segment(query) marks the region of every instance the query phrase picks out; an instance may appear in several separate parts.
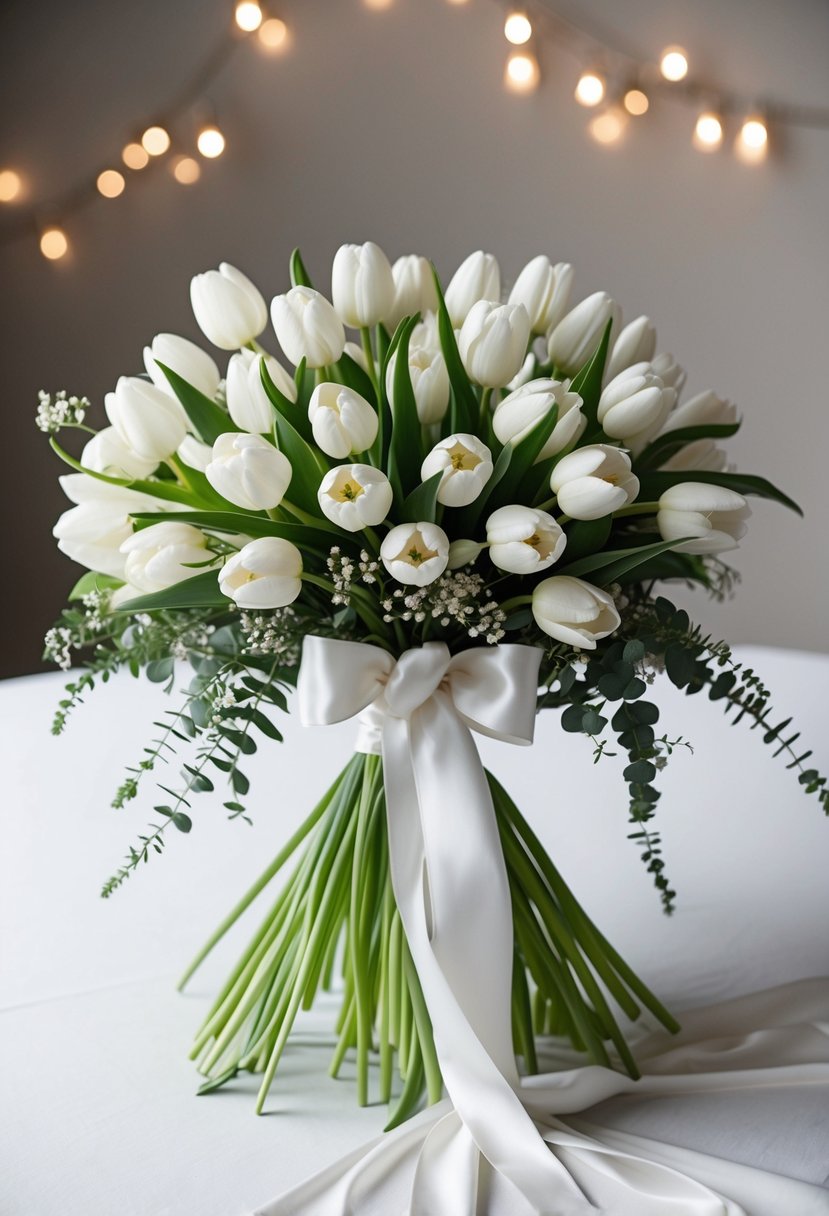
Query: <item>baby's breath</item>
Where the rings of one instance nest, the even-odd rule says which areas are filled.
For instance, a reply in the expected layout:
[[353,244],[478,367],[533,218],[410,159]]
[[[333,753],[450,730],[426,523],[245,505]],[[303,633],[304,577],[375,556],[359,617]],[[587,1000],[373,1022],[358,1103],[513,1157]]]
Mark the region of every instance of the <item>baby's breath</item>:
[[53,395],[41,389],[38,394],[39,402],[36,417],[36,424],[41,431],[48,434],[55,434],[63,427],[69,425],[79,425],[83,422],[86,412],[91,407],[88,397],[68,396],[66,390],[60,390]]

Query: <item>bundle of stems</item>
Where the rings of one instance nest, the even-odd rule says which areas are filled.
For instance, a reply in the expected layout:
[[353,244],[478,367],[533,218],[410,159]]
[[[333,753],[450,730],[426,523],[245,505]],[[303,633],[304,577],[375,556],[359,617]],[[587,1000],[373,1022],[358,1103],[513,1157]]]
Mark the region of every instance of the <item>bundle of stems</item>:
[[[261,1113],[298,1011],[310,1009],[319,991],[342,988],[342,1003],[336,1026],[338,1039],[329,1071],[336,1078],[348,1052],[355,1052],[357,1099],[362,1106],[370,1102],[370,1063],[377,1061],[376,1098],[392,1105],[387,1128],[395,1127],[415,1112],[425,1095],[430,1103],[440,1100],[442,1083],[429,1016],[395,902],[390,882],[382,763],[378,755],[355,754],[298,830],[211,936],[179,982],[182,989],[219,940],[295,855],[295,865],[217,997],[195,1039],[191,1054],[205,1078],[200,1094],[219,1088],[243,1071],[262,1075],[255,1111]],[[592,1063],[623,1069],[635,1078],[639,1074],[618,1019],[618,1012],[633,1021],[646,1009],[669,1030],[679,1029],[676,1022],[602,935],[579,904],[513,801],[493,776],[487,773],[504,853],[512,900],[515,946],[512,982],[512,1015],[515,1052],[525,1073],[537,1072],[536,1036],[564,1036]]]

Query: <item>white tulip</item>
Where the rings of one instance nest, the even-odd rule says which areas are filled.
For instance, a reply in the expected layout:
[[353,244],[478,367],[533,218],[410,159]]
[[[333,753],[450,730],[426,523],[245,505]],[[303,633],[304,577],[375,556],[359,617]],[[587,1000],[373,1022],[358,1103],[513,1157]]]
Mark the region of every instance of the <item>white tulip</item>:
[[127,583],[141,593],[152,593],[163,590],[200,573],[211,556],[206,546],[206,537],[200,530],[188,524],[171,521],[163,521],[136,532],[122,543],[121,551],[125,556],[124,576]]
[[607,383],[624,370],[637,363],[650,361],[654,356],[656,344],[656,329],[648,317],[643,315],[633,320],[621,330],[611,349],[604,372],[604,383]]
[[85,445],[81,454],[80,463],[90,470],[123,479],[145,478],[157,468],[158,460],[143,458],[130,449],[113,426],[104,428],[92,437]]
[[681,394],[686,378],[686,372],[674,359],[670,353],[662,352],[651,359],[651,369],[653,373],[659,376],[665,386],[675,389],[677,397]]
[[260,292],[244,274],[228,263],[221,263],[219,269],[196,275],[191,282],[191,302],[196,321],[208,339],[219,348],[229,350],[241,347],[258,336],[267,324],[267,306]]
[[573,280],[573,267],[566,263],[552,264],[549,258],[544,255],[539,255],[531,260],[521,271],[510,293],[508,303],[513,304],[523,304],[530,319],[531,333],[536,334],[545,334],[561,320],[568,306]]
[[292,603],[301,592],[302,558],[299,549],[289,541],[274,537],[263,537],[252,541],[227,560],[219,574],[220,590],[242,609],[261,610],[279,608]]
[[603,518],[631,502],[638,496],[640,482],[631,471],[631,462],[626,453],[610,445],[590,445],[575,450],[562,458],[555,466],[551,475],[550,484],[561,511],[573,519],[588,520]]
[[661,379],[652,372],[650,363],[637,363],[618,374],[602,391],[597,412],[598,421],[607,435],[630,443],[660,427],[668,415],[676,399],[675,389],[665,387]]
[[[450,383],[445,361],[441,349],[428,346],[415,346],[410,344],[408,355],[409,374],[417,409],[418,418],[422,426],[440,422],[448,409],[450,397]],[[388,361],[386,375],[386,390],[390,401],[394,400],[394,378],[398,354],[395,350]]]
[[126,446],[143,460],[159,462],[168,458],[175,452],[187,433],[187,419],[182,407],[171,396],[139,377],[120,377],[113,393],[106,393],[105,408],[109,420]]
[[343,322],[353,328],[370,327],[386,320],[393,306],[395,295],[395,284],[390,263],[381,248],[371,241],[362,245],[350,244],[342,245],[335,254],[332,270],[332,297],[334,308]]
[[353,453],[363,452],[372,445],[377,435],[379,426],[377,413],[371,404],[357,392],[345,386],[332,382],[324,382],[315,388],[310,399],[308,412],[315,441],[323,452],[336,459],[344,459]]
[[729,400],[720,398],[710,389],[698,394],[673,410],[662,427],[660,433],[664,434],[670,431],[687,427],[732,424],[736,422],[737,414],[736,405]]
[[619,309],[610,296],[603,292],[596,292],[580,302],[550,331],[548,342],[548,357],[556,369],[571,375],[581,369],[595,353],[608,321],[613,320],[615,329],[618,323]]
[[307,366],[313,369],[337,362],[342,355],[345,343],[345,333],[343,324],[332,304],[320,293],[308,287],[296,286],[284,294],[275,296],[271,304],[271,316],[276,336],[287,359],[296,366],[305,358]]
[[487,546],[469,539],[461,539],[450,543],[447,569],[452,570],[460,568],[475,561],[480,553]]
[[153,383],[168,394],[175,396],[174,390],[158,363],[163,364],[210,399],[214,399],[220,384],[220,372],[213,358],[199,346],[184,337],[162,332],[154,337],[150,346],[144,347],[143,356],[145,368]]
[[566,535],[553,517],[544,511],[521,505],[508,505],[497,510],[488,518],[486,526],[490,557],[495,566],[509,572],[519,574],[531,574],[539,572],[553,565],[561,555],[566,545]]
[[449,540],[443,529],[431,522],[403,523],[391,529],[382,542],[380,556],[386,569],[399,583],[423,586],[428,585],[440,576],[447,567],[449,555]]
[[273,509],[280,504],[286,492],[292,476],[291,466],[286,456],[260,435],[230,432],[219,435],[213,445],[212,459],[205,469],[207,480],[220,495],[235,505],[253,511]]
[[318,501],[323,512],[329,520],[349,532],[357,532],[366,527],[376,526],[385,520],[392,505],[393,493],[389,480],[383,472],[371,466],[363,464],[340,465],[332,469],[324,476],[318,491]]
[[579,649],[595,650],[597,640],[611,635],[619,626],[621,621],[612,598],[608,593],[580,579],[560,574],[544,580],[534,588],[532,600],[532,615],[542,631],[559,641]]
[[482,300],[474,304],[463,323],[458,340],[459,351],[466,371],[472,380],[485,387],[503,387],[513,378],[524,362],[529,335],[529,317],[523,305],[501,305]]
[[746,501],[741,495],[720,485],[697,482],[687,482],[672,486],[660,496],[657,518],[657,525],[664,540],[679,540],[690,537],[687,543],[677,546],[678,551],[695,554],[715,554],[735,549],[746,530],[746,520],[750,514]]
[[235,425],[244,431],[261,434],[271,433],[274,420],[274,409],[262,383],[261,366],[264,361],[272,381],[280,392],[292,402],[296,402],[297,392],[294,380],[272,356],[262,356],[247,349],[232,355],[228,365],[226,388],[226,401],[229,414]]
[[684,446],[659,467],[666,471],[682,471],[699,470],[715,472],[724,471],[729,467],[726,452],[710,439],[701,439]]
[[530,351],[527,355],[521,367],[517,373],[508,383],[505,387],[512,392],[530,382],[534,377],[536,368],[538,361],[534,352]]
[[456,507],[465,506],[477,499],[493,472],[493,464],[490,449],[473,434],[460,433],[451,435],[442,440],[428,453],[421,466],[421,477],[424,482],[442,470],[443,475],[437,491],[437,500],[445,505]]
[[[163,506],[158,499],[82,474],[72,474],[60,477],[60,483],[68,498],[77,505],[63,513],[56,522],[52,533],[58,539],[58,548],[70,558],[89,569],[120,579],[124,577],[125,556],[120,551],[121,544],[132,534],[131,513],[157,511]],[[175,504],[165,504],[164,508],[177,509]]]
[[454,274],[445,292],[445,303],[453,328],[459,329],[475,303],[482,300],[498,302],[501,297],[499,264],[493,255],[478,251],[468,256]]
[[406,255],[397,259],[391,268],[395,290],[393,303],[385,319],[392,331],[404,317],[437,310],[438,304],[437,290],[431,265],[427,258],[417,255]]
[[177,455],[182,462],[189,467],[203,473],[212,459],[212,445],[203,442],[188,434],[177,449]]
[[356,343],[346,341],[343,353],[349,356],[362,370],[368,374],[369,370],[368,363],[365,353],[361,345]]
[[551,433],[536,459],[536,463],[547,459],[575,443],[584,431],[586,420],[581,412],[582,398],[569,389],[570,382],[543,378],[531,381],[513,391],[497,405],[493,415],[493,429],[496,436],[503,444],[516,444],[526,437],[538,422],[547,415],[555,405],[558,409],[558,417]]

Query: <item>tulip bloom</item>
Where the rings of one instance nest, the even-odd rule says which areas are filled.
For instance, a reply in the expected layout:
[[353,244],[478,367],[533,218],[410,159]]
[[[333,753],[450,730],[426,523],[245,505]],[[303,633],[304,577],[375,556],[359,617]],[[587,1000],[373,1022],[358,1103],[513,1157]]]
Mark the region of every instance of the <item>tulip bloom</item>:
[[220,590],[242,609],[259,610],[279,608],[292,603],[301,592],[302,557],[296,546],[283,538],[263,537],[250,542],[227,560],[219,573]]
[[474,435],[461,433],[451,435],[441,441],[428,453],[421,466],[421,477],[424,482],[439,472],[443,473],[437,494],[437,500],[445,505],[457,507],[468,505],[478,497],[493,472],[493,464],[490,449]]
[[337,362],[341,357],[345,344],[345,333],[342,321],[331,303],[316,290],[297,285],[284,294],[275,296],[271,305],[271,316],[277,339],[287,359],[297,367],[304,358],[308,367],[313,369]]
[[469,539],[461,539],[451,543],[449,547],[448,563],[447,568],[451,570],[458,569],[475,561],[480,553],[487,546]]
[[698,470],[715,472],[724,471],[729,467],[726,452],[710,439],[702,439],[693,442],[683,447],[661,465],[661,469],[667,471],[683,471]]
[[[445,415],[450,399],[450,382],[443,354],[439,347],[410,344],[408,356],[410,379],[415,399],[419,421],[423,426],[439,422]],[[386,376],[386,392],[391,401],[394,397],[394,377],[397,360],[397,350],[388,361]],[[421,330],[423,326],[417,326],[416,330]]]
[[474,304],[482,300],[497,302],[501,299],[499,263],[493,255],[478,251],[466,257],[451,279],[445,293],[446,307],[454,329],[460,329]]
[[244,274],[228,263],[221,263],[219,269],[196,275],[191,282],[191,303],[196,320],[206,337],[217,347],[228,350],[239,348],[250,342],[260,334],[267,324],[267,306],[260,292]]
[[524,362],[529,335],[529,317],[523,305],[501,305],[481,300],[472,306],[462,326],[458,340],[459,351],[466,371],[472,380],[485,387],[503,387],[513,378]]
[[560,574],[544,580],[535,587],[532,598],[532,614],[540,629],[553,638],[577,649],[595,650],[598,640],[610,635],[619,627],[621,620],[612,598],[608,593],[580,579]]
[[362,245],[348,244],[340,246],[335,255],[332,270],[332,294],[333,306],[344,324],[353,328],[369,327],[385,321],[393,306],[395,295],[395,285],[390,264],[384,252],[372,241]]
[[121,551],[125,556],[124,576],[127,583],[139,592],[146,593],[157,592],[196,575],[211,557],[206,545],[206,537],[200,530],[188,524],[171,521],[163,521],[136,532],[122,543]]
[[343,459],[354,453],[364,452],[372,445],[378,433],[379,423],[377,413],[370,403],[357,392],[345,386],[332,382],[318,384],[313,391],[308,408],[314,439],[322,451],[336,459]]
[[711,390],[706,390],[689,399],[670,413],[661,430],[662,434],[685,427],[733,424],[737,417],[736,405],[728,400],[720,398]]
[[656,519],[658,528],[664,540],[678,540],[691,537],[686,543],[677,546],[677,551],[695,554],[715,554],[735,549],[746,530],[746,520],[750,514],[746,501],[740,494],[719,485],[697,482],[687,482],[672,486],[662,494]]
[[212,458],[205,470],[206,479],[220,495],[235,505],[251,511],[269,510],[278,506],[285,494],[291,479],[292,469],[286,456],[260,435],[240,433],[225,433],[218,436],[213,446]]
[[552,516],[543,511],[521,505],[508,505],[497,510],[488,518],[486,526],[490,557],[494,565],[508,572],[519,574],[533,574],[552,566],[560,557],[566,545],[566,535]]
[[660,378],[665,386],[675,389],[678,398],[686,381],[686,372],[674,359],[670,353],[662,352],[651,359],[651,371]]
[[114,393],[105,394],[105,409],[109,419],[124,444],[142,460],[159,462],[168,459],[175,451],[187,433],[187,419],[182,407],[170,395],[139,377],[120,377]]
[[130,449],[113,425],[104,428],[92,437],[83,448],[80,462],[84,468],[107,475],[129,480],[145,478],[157,468],[158,460],[143,458]]
[[604,372],[604,382],[607,383],[621,372],[635,364],[650,361],[654,356],[656,344],[656,329],[648,317],[643,315],[635,319],[623,328],[611,349]]
[[614,328],[619,314],[618,307],[609,295],[603,292],[596,292],[580,302],[550,331],[548,342],[548,357],[556,369],[572,375],[588,362],[597,349],[608,320],[614,319]]
[[523,304],[529,316],[531,332],[538,335],[546,333],[561,320],[567,310],[573,281],[573,267],[566,263],[552,264],[547,256],[539,255],[530,261],[521,271],[510,293],[508,301],[512,305]]
[[157,511],[169,505],[176,509],[174,504],[161,504],[159,500],[127,488],[113,485],[83,474],[70,474],[60,478],[60,484],[69,499],[77,505],[60,515],[53,529],[60,550],[73,560],[89,569],[120,579],[124,578],[125,557],[120,546],[132,533],[131,513]]
[[578,440],[587,424],[581,411],[582,401],[580,395],[569,390],[569,382],[542,378],[530,381],[513,391],[497,405],[493,415],[493,429],[497,438],[504,444],[517,444],[527,436],[538,422],[547,415],[555,405],[558,409],[558,417],[551,433],[536,459],[537,463],[555,455]]
[[295,382],[273,357],[259,355],[249,350],[242,350],[231,357],[228,365],[226,387],[226,397],[228,412],[234,424],[242,430],[250,433],[265,434],[271,432],[274,420],[274,410],[262,383],[261,366],[264,361],[271,379],[282,394],[292,402],[296,401],[297,392]]
[[606,445],[590,445],[575,450],[562,458],[555,466],[551,475],[550,484],[562,512],[574,519],[591,520],[604,517],[633,501],[639,492],[639,481],[631,471],[631,463],[627,454],[617,448]]
[[330,521],[350,532],[354,532],[383,523],[392,505],[393,493],[389,480],[383,472],[371,466],[362,464],[336,466],[324,476],[318,491],[318,501],[323,512]]
[[447,567],[449,555],[449,540],[442,528],[430,522],[403,523],[391,529],[382,542],[380,553],[381,559],[387,571],[400,583],[421,586],[429,585],[442,574]]
[[177,456],[184,464],[201,472],[205,471],[212,458],[212,445],[203,442],[188,434],[177,449]]
[[438,304],[437,290],[431,265],[427,259],[418,255],[406,255],[397,259],[391,268],[395,291],[392,307],[385,318],[392,331],[404,317],[437,310]]
[[218,391],[221,377],[217,365],[211,356],[190,340],[174,334],[162,333],[154,337],[150,346],[144,348],[143,355],[145,368],[153,383],[160,389],[171,395],[175,395],[168,379],[158,364],[162,363],[210,399],[214,399]]
[[660,378],[653,373],[649,363],[638,363],[628,368],[615,377],[602,392],[597,411],[598,420],[606,435],[632,443],[657,430],[667,417],[676,399],[675,390],[665,387]]

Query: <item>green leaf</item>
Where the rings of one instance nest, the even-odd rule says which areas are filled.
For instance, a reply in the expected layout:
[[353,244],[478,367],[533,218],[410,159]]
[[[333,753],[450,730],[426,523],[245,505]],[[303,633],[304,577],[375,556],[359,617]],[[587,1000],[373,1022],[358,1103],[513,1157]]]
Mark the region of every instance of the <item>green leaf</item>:
[[633,462],[635,470],[657,468],[683,447],[693,442],[703,439],[725,439],[734,435],[740,430],[741,422],[730,424],[710,424],[678,428],[658,437],[649,444]]
[[[308,525],[289,521],[274,521],[261,516],[228,511],[184,511],[164,513],[137,513],[130,517],[144,525],[167,520],[189,523],[215,533],[248,536],[254,538],[273,536],[288,540],[302,549],[309,549],[324,557],[328,555],[334,528],[325,521]],[[348,544],[347,539],[343,538],[341,543]]]
[[602,388],[602,381],[609,343],[612,321],[608,321],[598,348],[590,360],[577,374],[572,380],[569,391],[578,393],[583,399],[582,412],[588,421],[588,431],[597,426],[597,410]]
[[149,612],[168,609],[229,606],[232,602],[220,592],[217,570],[205,572],[183,581],[161,591],[141,596],[120,605],[116,611],[124,613]]
[[170,656],[164,658],[150,661],[146,666],[145,673],[149,681],[155,683],[163,683],[170,678],[173,673],[174,667],[174,659]]
[[785,506],[802,516],[803,512],[797,503],[764,478],[755,475],[697,470],[677,472],[660,471],[643,473],[640,479],[640,498],[644,500],[657,500],[668,489],[675,485],[686,482],[701,482],[707,484],[719,485],[746,496],[754,496],[769,499]]
[[292,252],[290,259],[290,274],[292,286],[304,286],[313,289],[313,285],[303,262],[299,248],[295,248]]
[[567,538],[567,543],[564,553],[566,561],[574,561],[579,558],[596,553],[604,549],[611,531],[612,521],[612,516],[606,516],[600,519],[588,521],[576,521],[568,522],[564,528]]
[[441,347],[446,364],[452,390],[451,429],[455,432],[476,434],[478,430],[478,403],[460,356],[452,324],[447,310],[441,284],[436,270],[433,266],[433,275],[438,298],[438,330]]
[[558,419],[558,406],[554,404],[546,415],[537,422],[526,436],[517,443],[505,445],[511,448],[511,455],[504,473],[497,485],[493,486],[489,496],[491,509],[523,500],[522,490],[525,480],[550,436]]
[[286,496],[289,501],[316,518],[322,516],[317,496],[320,483],[330,466],[316,447],[312,447],[286,417],[277,412],[274,425],[274,435],[278,446],[292,465],[292,476]]
[[74,585],[68,596],[70,602],[80,600],[86,595],[96,592],[103,592],[116,589],[123,585],[123,581],[94,571],[87,571]]
[[625,549],[600,552],[587,556],[561,568],[558,573],[574,577],[581,577],[586,574],[602,576],[599,581],[603,584],[612,583],[620,577],[650,559],[681,543],[687,538],[675,541],[667,541]]
[[269,372],[265,359],[260,362],[260,375],[264,390],[276,412],[287,420],[309,444],[313,442],[311,425],[308,416],[307,409],[303,410],[282,393],[273,380]]
[[688,650],[680,643],[674,642],[669,645],[665,653],[665,669],[671,681],[678,687],[684,687],[691,681],[694,675],[696,664],[696,651]]
[[184,833],[189,833],[192,827],[192,822],[189,816],[185,813],[181,811],[177,811],[172,816],[172,821],[175,827],[180,831]]
[[182,377],[161,362],[156,361],[158,366],[167,378],[197,435],[203,442],[212,445],[220,434],[239,431],[227,413]]
[[417,483],[422,459],[422,446],[421,430],[414,393],[412,388],[408,357],[410,336],[418,320],[417,315],[407,319],[397,339],[391,408],[392,425],[388,464],[388,475],[398,500],[402,500]]
[[654,779],[657,771],[654,765],[650,762],[644,759],[633,762],[626,767],[623,772],[623,777],[627,782],[646,785]]
[[374,388],[370,378],[360,365],[345,352],[338,363],[334,365],[333,370],[342,383],[356,392],[371,403],[375,397]]
[[400,522],[434,522],[436,517],[437,493],[443,478],[443,471],[441,470],[415,488],[404,500],[398,512]]
[[295,407],[303,416],[307,417],[310,400],[315,386],[316,381],[315,372],[307,367],[305,358],[303,358],[295,371],[294,379],[297,389],[297,398]]
[[135,479],[131,480],[119,478],[96,472],[84,466],[77,460],[64,451],[53,437],[49,441],[52,450],[68,465],[77,471],[108,484],[122,487],[163,500],[179,502],[193,506],[213,506],[213,499],[205,503],[193,490],[185,488],[172,481],[155,481]]

